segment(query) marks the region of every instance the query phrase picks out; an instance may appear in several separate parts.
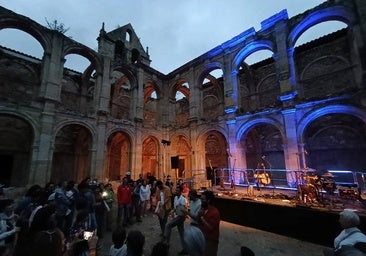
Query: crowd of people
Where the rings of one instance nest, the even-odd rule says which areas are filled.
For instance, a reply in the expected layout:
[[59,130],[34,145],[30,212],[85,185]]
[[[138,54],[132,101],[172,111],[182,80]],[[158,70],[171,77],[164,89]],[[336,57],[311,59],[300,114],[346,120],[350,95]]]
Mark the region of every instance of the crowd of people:
[[[217,256],[220,234],[220,211],[212,204],[214,197],[213,191],[208,190],[204,191],[199,195],[195,189],[190,189],[181,178],[174,184],[168,175],[163,182],[148,174],[146,178],[141,174],[137,180],[132,180],[131,173],[127,172],[125,176],[114,190],[111,183],[104,184],[95,179],[86,178],[76,185],[74,181],[62,181],[58,183],[49,182],[43,187],[36,185],[31,186],[21,198],[8,198],[0,193],[0,256],[43,256],[82,256],[95,255],[102,243],[105,231],[112,231],[112,245],[109,250],[109,256],[142,256],[144,251],[145,235],[140,231],[133,228],[134,223],[142,222],[147,213],[153,213],[157,215],[161,233],[160,237],[152,249],[150,256],[164,256],[176,253],[169,250],[171,234],[176,227],[179,235],[181,249],[177,255],[208,256]],[[344,210],[340,215],[340,224],[344,229],[335,239],[333,250],[324,251],[324,255],[362,255],[366,244],[366,237],[357,227],[360,222],[358,215],[354,211]],[[248,247],[241,247],[241,255],[255,255]]]
[[217,209],[210,204],[213,195],[212,191],[205,191],[200,199],[196,190],[192,189],[180,178],[175,185],[168,174],[164,181],[158,180],[149,173],[145,178],[141,173],[136,181],[131,178],[131,173],[127,172],[119,184],[113,188],[112,183],[102,184],[96,179],[86,178],[77,184],[73,181],[65,180],[57,183],[49,182],[45,186],[35,185],[31,186],[21,198],[9,198],[0,193],[0,256],[31,256],[35,255],[60,256],[68,255],[83,256],[94,254],[98,251],[106,231],[112,231],[112,245],[109,251],[109,255],[114,256],[132,255],[136,256],[142,255],[146,236],[137,230],[131,230],[127,233],[127,227],[131,227],[137,222],[141,222],[148,212],[157,214],[161,231],[160,238],[152,250],[151,255],[168,255],[170,246],[170,238],[172,230],[177,226],[182,248],[178,255],[216,255],[218,246],[220,215]]

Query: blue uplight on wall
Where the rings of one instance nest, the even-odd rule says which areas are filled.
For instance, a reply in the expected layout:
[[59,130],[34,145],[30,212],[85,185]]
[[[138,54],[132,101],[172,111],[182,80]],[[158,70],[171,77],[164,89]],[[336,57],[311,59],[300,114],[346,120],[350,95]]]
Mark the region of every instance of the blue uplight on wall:
[[344,7],[338,6],[334,7],[331,7],[312,12],[308,16],[304,18],[294,27],[289,35],[289,45],[294,45],[298,38],[309,28],[319,23],[332,20],[336,20],[341,21],[347,24],[347,25],[351,24],[355,21],[355,17],[351,11]]
[[257,51],[264,50],[269,50],[273,52],[274,46],[273,48],[273,43],[270,41],[262,40],[258,40],[260,41],[254,41],[247,44],[235,57],[233,61],[233,68],[237,70],[241,64],[244,59],[251,54]]

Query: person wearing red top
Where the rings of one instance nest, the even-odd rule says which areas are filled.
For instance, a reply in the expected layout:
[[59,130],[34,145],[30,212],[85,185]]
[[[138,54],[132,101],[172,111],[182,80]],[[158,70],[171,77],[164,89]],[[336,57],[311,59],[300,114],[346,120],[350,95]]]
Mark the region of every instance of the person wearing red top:
[[216,207],[210,204],[214,196],[213,192],[207,190],[202,193],[201,198],[201,209],[198,214],[196,218],[198,222],[198,226],[201,230],[204,235],[206,242],[205,255],[210,256],[215,256],[217,255],[219,240],[220,213]]
[[121,221],[121,216],[123,219],[123,226],[128,226],[126,225],[130,223],[130,210],[132,199],[132,192],[130,186],[128,185],[128,181],[126,177],[122,179],[122,184],[118,186],[117,193],[118,208],[117,219],[117,224],[119,225]]

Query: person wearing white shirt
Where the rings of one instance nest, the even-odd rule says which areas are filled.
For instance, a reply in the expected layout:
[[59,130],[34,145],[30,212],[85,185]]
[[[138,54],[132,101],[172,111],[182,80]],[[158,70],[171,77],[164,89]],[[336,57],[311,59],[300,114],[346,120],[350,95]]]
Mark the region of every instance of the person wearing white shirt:
[[327,256],[330,255],[342,256],[355,255],[365,255],[361,251],[357,249],[357,243],[366,243],[366,235],[361,232],[357,227],[360,223],[360,219],[356,212],[350,209],[345,209],[340,213],[339,222],[343,229],[340,233],[334,240],[334,251],[325,249],[322,253]]
[[150,202],[151,190],[149,184],[148,186],[146,180],[143,180],[140,189],[140,193],[141,211],[141,216],[146,216],[146,210],[149,200]]
[[183,248],[181,252],[179,252],[179,255],[183,255],[187,254],[187,253],[184,246],[184,224],[186,217],[188,213],[186,206],[187,204],[186,198],[182,195],[182,190],[184,189],[180,186],[177,186],[176,191],[176,195],[174,198],[174,210],[173,212],[174,216],[172,220],[167,224],[164,232],[163,241],[168,244],[169,244],[170,241],[171,231],[173,227],[177,226],[181,242],[182,248]]
[[198,224],[196,220],[195,219],[198,215],[199,211],[201,208],[201,200],[198,196],[197,191],[194,189],[190,190],[188,197],[189,196],[190,203],[189,204],[189,210],[188,214],[191,219],[191,223],[189,224],[197,226]]

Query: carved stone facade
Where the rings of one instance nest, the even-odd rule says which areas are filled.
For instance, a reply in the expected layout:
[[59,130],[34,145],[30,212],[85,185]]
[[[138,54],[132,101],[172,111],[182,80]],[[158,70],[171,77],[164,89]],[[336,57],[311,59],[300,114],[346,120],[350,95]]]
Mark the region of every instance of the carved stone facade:
[[[46,28],[26,17],[0,7],[0,29],[17,29],[31,34],[44,48],[44,57],[40,59],[0,46],[0,182],[15,186],[25,186],[36,183],[43,184],[50,180],[72,179],[77,182],[86,176],[112,180],[120,179],[130,169],[133,177],[150,172],[159,178],[169,174],[178,177],[190,178],[198,170],[204,170],[208,167],[254,169],[264,154],[276,169],[296,170],[308,167],[319,169],[348,169],[364,171],[366,164],[366,95],[365,91],[366,51],[366,3],[361,0],[330,0],[290,19],[285,10],[263,21],[259,32],[251,28],[165,75],[150,67],[150,55],[143,48],[130,23],[111,32],[101,29],[98,38],[98,51],[93,50],[57,32]],[[297,39],[312,26],[331,20],[343,22],[347,27],[295,48]],[[90,66],[82,73],[64,68],[65,56],[76,53],[90,60]],[[250,66],[243,61],[258,50],[270,50],[273,56]],[[178,168],[171,169],[171,157],[179,157]],[[211,71],[222,70],[222,77],[214,77]]]

